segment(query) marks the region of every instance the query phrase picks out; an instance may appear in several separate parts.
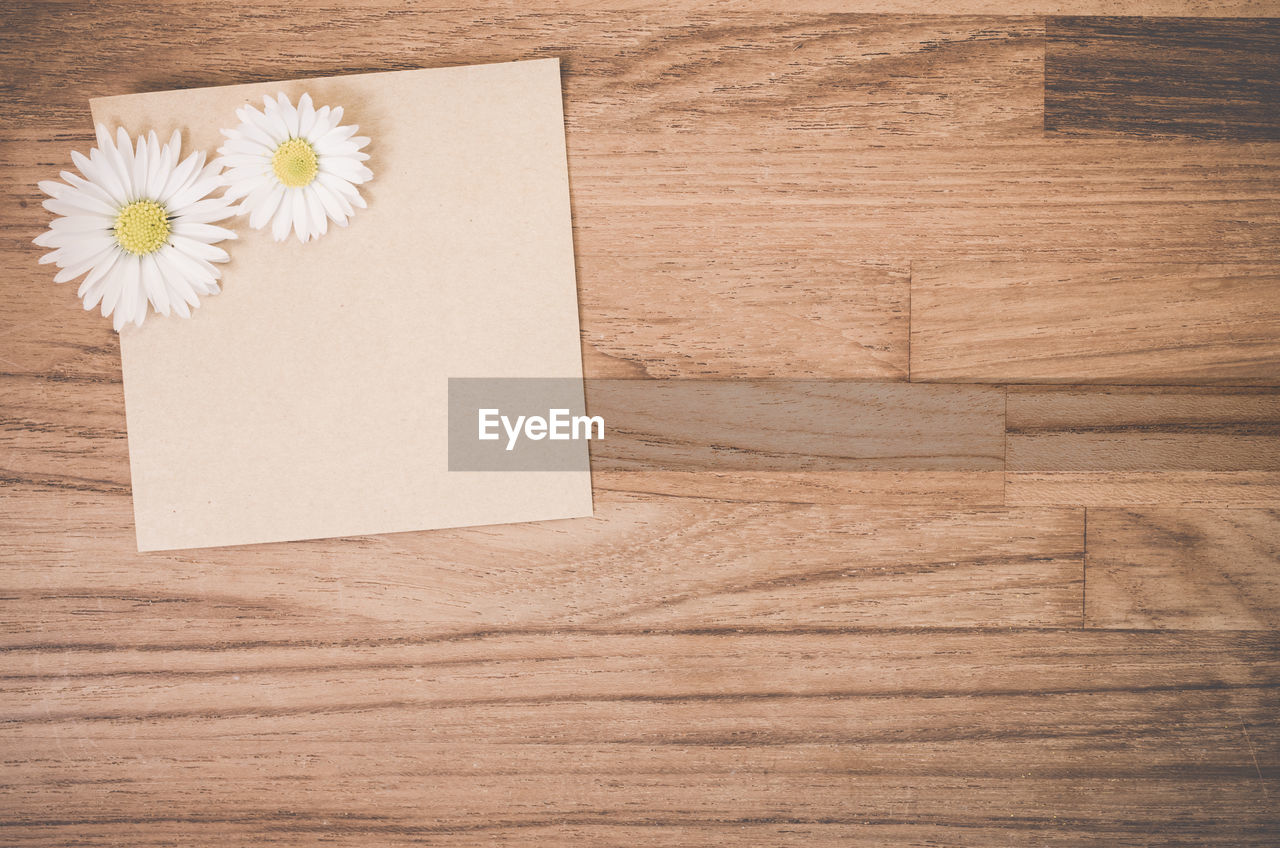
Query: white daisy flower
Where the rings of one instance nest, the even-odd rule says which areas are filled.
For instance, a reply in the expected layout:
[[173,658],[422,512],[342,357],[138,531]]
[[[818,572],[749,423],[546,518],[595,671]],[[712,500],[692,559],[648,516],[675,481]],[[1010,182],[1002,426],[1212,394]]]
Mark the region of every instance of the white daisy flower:
[[367,206],[356,186],[372,179],[372,172],[362,164],[369,156],[361,151],[370,139],[355,136],[357,125],[341,126],[342,107],[314,109],[310,95],[303,94],[296,109],[283,92],[275,98],[264,96],[264,112],[247,104],[236,111],[241,122],[236,129],[222,131],[228,140],[218,151],[227,170],[223,177],[229,187],[226,196],[230,201],[240,200],[238,214],[249,214],[249,226],[260,230],[271,220],[274,239],[283,242],[292,229],[302,243],[327,233],[329,219],[344,227],[356,208]]
[[88,311],[100,303],[102,316],[112,315],[117,333],[130,321],[141,327],[149,304],[159,313],[190,317],[189,307],[199,306],[198,295],[217,294],[220,271],[211,263],[228,261],[228,254],[215,243],[236,237],[234,232],[213,224],[232,216],[234,209],[226,199],[207,197],[220,186],[219,165],[205,165],[205,153],[194,153],[179,163],[180,135],[176,130],[168,143],[161,146],[155,132],[137,138],[136,149],[122,127],[114,144],[105,126],[96,126],[97,145],[87,157],[74,150],[70,155],[83,177],[64,170],[60,175],[64,182],[41,181],[38,187],[52,198],[42,205],[57,216],[34,243],[55,249],[41,258],[40,263],[55,263],[60,269],[54,282],[62,283],[87,273],[78,293]]

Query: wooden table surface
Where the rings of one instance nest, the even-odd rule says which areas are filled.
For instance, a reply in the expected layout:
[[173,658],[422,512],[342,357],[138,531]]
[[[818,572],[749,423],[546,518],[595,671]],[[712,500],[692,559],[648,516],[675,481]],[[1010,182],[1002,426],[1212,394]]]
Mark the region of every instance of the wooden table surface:
[[[250,4],[7,2],[0,18],[0,845],[474,844],[703,845],[1277,845],[1280,835],[1280,30],[1275,2],[962,2],[957,4],[804,2],[777,13],[738,3],[442,5],[411,2]],[[561,56],[586,371],[591,378],[790,378],[852,380],[860,404],[900,411],[945,446],[919,462],[834,469],[596,466],[594,519],[155,554],[135,552],[117,337],[41,266],[31,240],[48,222],[37,187],[93,141],[86,100],[108,93]],[[697,444],[700,422],[673,420],[662,434]],[[858,434],[893,454],[903,434]]]

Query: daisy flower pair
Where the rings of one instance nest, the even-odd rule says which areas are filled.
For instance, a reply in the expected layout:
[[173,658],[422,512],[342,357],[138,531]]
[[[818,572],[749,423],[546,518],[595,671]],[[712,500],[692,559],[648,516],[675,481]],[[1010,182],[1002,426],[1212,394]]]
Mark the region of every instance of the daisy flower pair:
[[295,107],[283,93],[265,98],[263,111],[247,105],[236,111],[241,124],[223,132],[227,140],[211,164],[202,151],[180,158],[180,135],[176,132],[163,146],[154,131],[132,141],[124,129],[118,129],[114,142],[105,126],[97,126],[97,146],[86,156],[74,151],[71,157],[80,174],[62,171],[61,181],[41,181],[38,186],[50,197],[43,206],[58,216],[34,243],[52,249],[39,260],[59,267],[55,282],[64,282],[85,275],[78,293],[87,311],[100,304],[103,317],[111,316],[117,333],[130,321],[141,326],[150,307],[161,314],[188,317],[202,295],[217,294],[221,273],[217,265],[230,257],[218,243],[237,236],[220,223],[235,215],[248,215],[251,228],[262,229],[270,221],[274,238],[282,242],[292,231],[302,243],[325,234],[330,220],[341,226],[365,203],[356,187],[372,178],[362,149],[370,139],[355,136],[358,127],[341,125],[342,108],[316,107],[305,93]]

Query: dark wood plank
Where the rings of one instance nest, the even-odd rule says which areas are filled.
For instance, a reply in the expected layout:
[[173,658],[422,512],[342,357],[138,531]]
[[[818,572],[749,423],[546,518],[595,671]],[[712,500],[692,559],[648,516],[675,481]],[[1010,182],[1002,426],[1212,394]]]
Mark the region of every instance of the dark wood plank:
[[462,639],[411,638],[383,645],[354,634],[286,645],[196,644],[156,652],[119,649],[9,651],[4,676],[3,841],[16,845],[296,844],[323,840],[333,844],[852,845],[1271,845],[1280,820],[1274,800],[1280,785],[1274,687],[1280,680],[1280,643],[1274,635],[1084,631],[821,632],[732,630],[654,633],[611,630],[476,634]]
[[1280,139],[1280,21],[1269,19],[1213,19],[1129,17],[1050,17],[1046,22],[1044,118],[1045,132],[1057,135],[1164,136],[1238,140]]
[[1196,629],[1280,629],[1280,511],[1273,509],[1224,509],[1220,510],[1143,508],[1139,509],[1089,509],[1087,518],[1086,624],[1096,627]]
[[1260,388],[1112,387],[1105,388],[1016,386],[1009,389],[1007,419],[1007,499],[1009,503],[1098,505],[1151,504],[1194,505],[1255,505],[1280,503],[1280,390]]
[[914,380],[959,382],[1280,385],[1280,273],[1274,263],[1249,265],[1100,263],[1071,261],[1056,263],[996,262],[916,262],[912,273],[911,375]]

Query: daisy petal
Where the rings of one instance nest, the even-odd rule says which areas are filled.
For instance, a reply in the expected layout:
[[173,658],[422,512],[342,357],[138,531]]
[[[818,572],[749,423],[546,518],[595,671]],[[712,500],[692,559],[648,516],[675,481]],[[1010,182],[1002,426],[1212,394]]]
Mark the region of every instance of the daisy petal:
[[177,212],[194,202],[207,196],[221,186],[221,181],[216,172],[210,175],[207,168],[205,174],[171,196],[165,204],[165,206]]
[[188,183],[200,166],[200,154],[192,153],[175,168],[165,181],[164,185],[156,199],[163,204],[167,202],[171,196]]
[[111,258],[88,275],[76,294],[83,299],[84,310],[92,310],[98,305],[111,282],[113,275],[118,273],[119,257],[124,255],[123,251],[119,251]]
[[[124,254],[124,251],[114,250],[108,254],[106,258],[92,269],[87,275],[82,283],[77,295],[85,299],[87,295],[97,282],[106,276]],[[101,296],[101,290],[94,299],[94,304],[90,304],[85,308],[92,308]]]
[[217,293],[217,276],[212,266],[198,260],[186,254],[172,246],[167,246],[157,253],[158,262],[163,257],[162,267],[167,266],[171,267],[192,285],[205,293]]
[[113,314],[116,320],[115,328],[118,333],[122,326],[135,319],[140,305],[144,310],[147,300],[141,289],[131,286],[125,285],[120,288],[119,299],[113,310]]
[[284,93],[280,92],[277,96],[277,101],[280,108],[280,115],[284,120],[289,132],[291,138],[299,136],[299,128],[300,116],[298,111]]
[[148,197],[148,184],[150,172],[150,149],[143,137],[139,137],[132,170],[132,183],[135,196],[139,198]]
[[314,189],[308,189],[304,194],[308,209],[308,216],[314,237],[318,237],[327,233],[328,217]]
[[185,207],[179,212],[174,213],[183,220],[198,223],[213,223],[225,220],[234,216],[235,208],[223,197],[210,197],[195,202]]
[[43,202],[43,207],[60,215],[83,213],[87,213],[99,215],[113,220],[118,213],[118,209],[90,194],[75,188],[64,186],[65,190],[57,196]]
[[354,184],[362,184],[372,178],[372,172],[366,167],[350,159],[326,157],[321,161],[320,170],[332,174]]
[[80,276],[89,271],[97,265],[106,261],[114,251],[114,245],[109,244],[96,252],[84,258],[73,264],[66,265],[54,278],[54,283],[63,283]]
[[304,137],[310,142],[328,132],[335,125],[330,123],[330,115],[331,111],[330,107],[325,106],[315,111],[315,116],[311,127]]
[[146,317],[149,300],[139,292],[135,299],[135,309],[132,315],[132,321],[134,325],[140,327],[143,323]]
[[328,191],[340,205],[346,215],[350,217],[354,215],[354,207],[351,202],[352,197],[358,198],[358,193],[350,183],[328,174],[322,173],[317,176],[317,183]]
[[285,241],[293,225],[293,204],[290,195],[294,190],[287,191],[282,199],[280,206],[272,220],[272,234],[275,241]]
[[237,238],[236,233],[223,227],[190,221],[184,217],[175,220],[172,225],[171,233],[207,243]]
[[304,93],[299,100],[298,109],[298,113],[299,117],[297,135],[300,137],[306,138],[314,126],[316,115],[312,100],[309,93]]
[[100,153],[96,163],[92,157],[87,157],[77,151],[72,151],[71,155],[73,162],[83,175],[84,181],[99,186],[108,196],[111,202],[117,207],[125,205],[128,201],[128,195],[127,188],[108,163],[104,162]]
[[347,222],[347,216],[343,211],[338,200],[326,186],[317,181],[314,186],[314,193],[324,210],[326,216],[340,226],[345,226]]
[[310,238],[311,232],[304,190],[296,189],[291,192],[294,231],[300,242],[305,242]]
[[276,212],[286,192],[286,188],[278,182],[272,186],[269,182],[266,196],[258,200],[255,192],[247,201],[251,211],[249,222],[250,227],[254,229],[262,229]]
[[112,225],[111,219],[98,215],[83,213],[60,217],[53,220],[50,224],[50,229],[55,232],[80,233],[92,233],[108,231]]
[[140,258],[141,279],[147,295],[153,308],[159,313],[167,316],[170,311],[168,293],[154,258],[150,256],[145,256]]
[[56,261],[60,267],[65,267],[83,262],[91,257],[96,256],[107,250],[116,248],[116,241],[109,233],[82,235],[57,250]]
[[102,202],[114,210],[118,210],[122,204],[116,201],[104,188],[89,181],[80,176],[68,171],[61,171],[60,176],[64,181],[77,190]]
[[211,262],[226,262],[230,259],[226,251],[219,247],[183,236],[174,234],[170,241],[172,245],[184,253],[195,258],[201,258]]
[[284,139],[276,140],[272,134],[267,130],[265,117],[260,112],[247,106],[247,110],[241,119],[242,123],[238,129],[243,139],[248,142],[261,145],[268,152],[273,151]]
[[104,318],[111,315],[120,301],[124,288],[132,286],[135,290],[141,286],[140,273],[140,268],[137,257],[132,254],[126,254],[118,264],[115,272],[111,274],[111,281],[104,293],[101,303],[101,313]]

